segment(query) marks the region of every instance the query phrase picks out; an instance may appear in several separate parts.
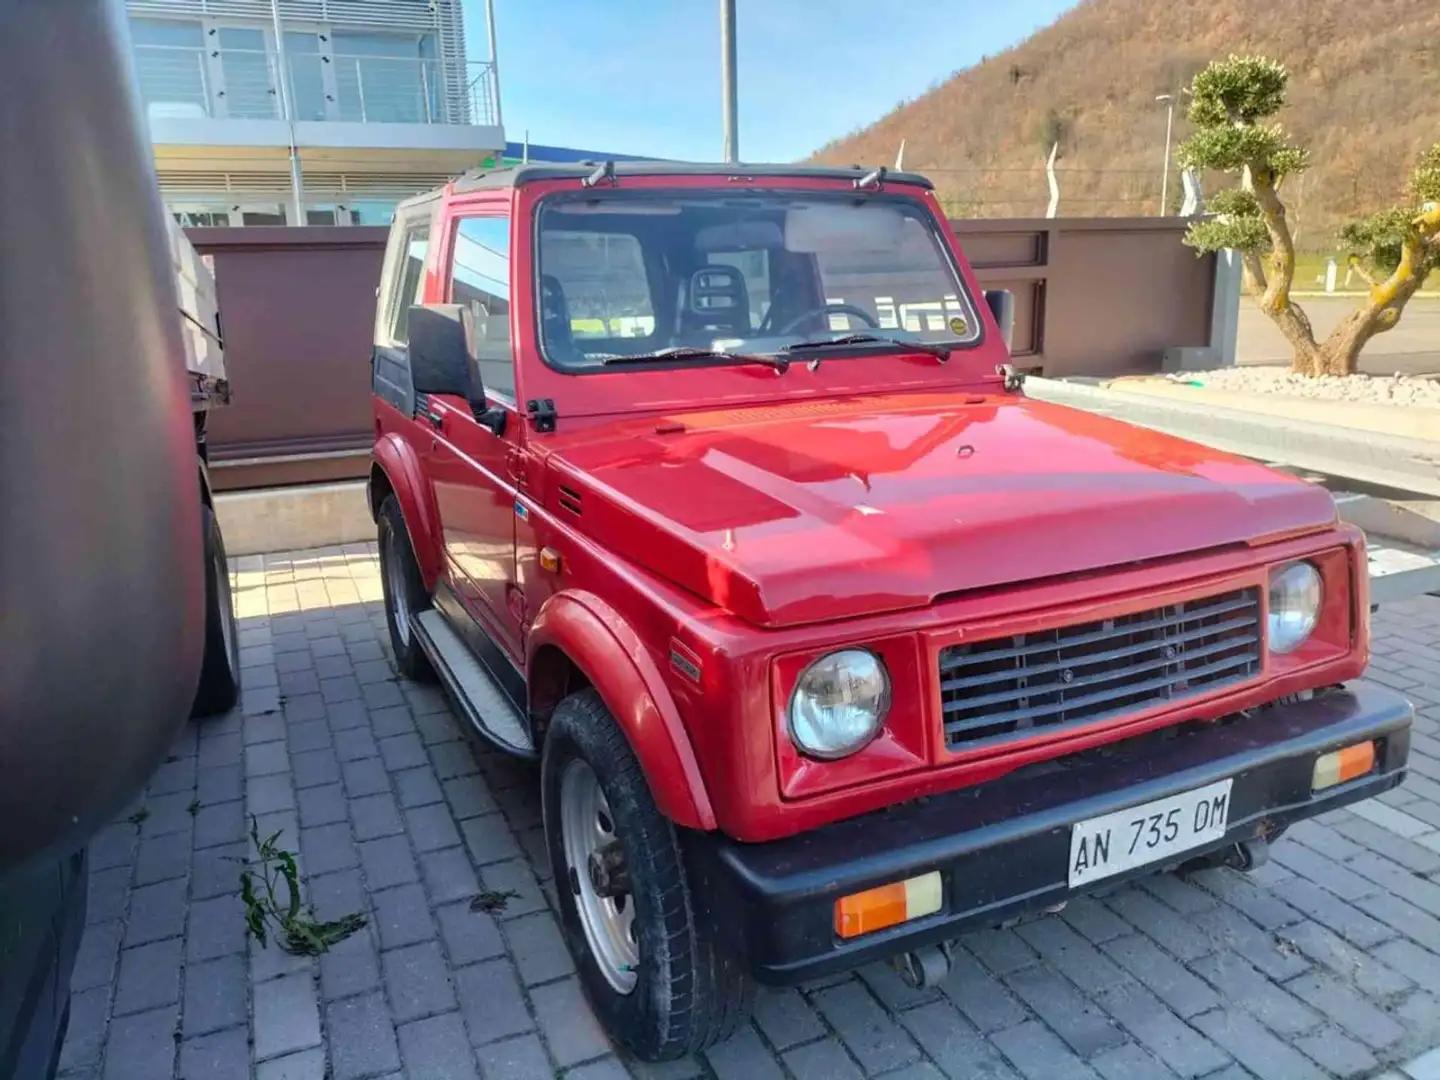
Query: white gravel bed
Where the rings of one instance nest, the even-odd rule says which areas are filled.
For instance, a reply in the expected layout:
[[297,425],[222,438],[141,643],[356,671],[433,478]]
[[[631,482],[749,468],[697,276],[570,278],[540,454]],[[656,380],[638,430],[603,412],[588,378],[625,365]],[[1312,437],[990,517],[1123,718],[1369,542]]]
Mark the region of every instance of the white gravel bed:
[[1275,394],[1319,400],[1440,408],[1440,379],[1397,374],[1393,376],[1354,375],[1309,377],[1293,374],[1284,368],[1241,367],[1172,375],[1171,380],[1182,383],[1196,382],[1209,389],[1247,393]]

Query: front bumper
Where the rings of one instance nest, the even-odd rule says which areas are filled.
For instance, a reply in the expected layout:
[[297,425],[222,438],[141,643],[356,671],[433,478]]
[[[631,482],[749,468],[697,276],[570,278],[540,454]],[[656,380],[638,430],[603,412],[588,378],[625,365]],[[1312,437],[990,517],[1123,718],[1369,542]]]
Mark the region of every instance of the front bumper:
[[[1402,697],[1371,684],[1358,683],[1300,702],[1277,704],[1214,724],[1161,732],[1015,772],[996,781],[905,804],[771,843],[742,844],[714,834],[694,834],[695,894],[706,902],[726,938],[761,982],[788,985],[956,937],[962,930],[989,924],[1163,868],[1153,863],[1071,891],[1066,881],[1072,824],[1233,777],[1225,837],[1182,854],[1185,860],[1253,839],[1267,839],[1288,824],[1399,786],[1408,756],[1412,706]],[[932,871],[942,875],[943,901],[939,913],[846,941],[834,933],[834,902],[842,896]],[[1314,764],[1319,755],[1367,739],[1379,742],[1376,766],[1372,773],[1315,794],[1310,791]]]

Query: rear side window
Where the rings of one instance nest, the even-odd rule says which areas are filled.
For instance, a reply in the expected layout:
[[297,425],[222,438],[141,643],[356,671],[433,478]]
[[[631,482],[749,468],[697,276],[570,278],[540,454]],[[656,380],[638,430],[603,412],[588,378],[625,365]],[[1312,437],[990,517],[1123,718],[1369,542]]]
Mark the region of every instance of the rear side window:
[[515,375],[510,333],[510,219],[504,215],[468,217],[458,221],[452,253],[450,302],[467,306],[473,317],[476,336],[476,350],[481,379],[486,390],[513,400],[515,391]]
[[409,309],[413,304],[421,302],[426,259],[429,247],[429,222],[411,226],[406,232],[402,248],[401,262],[395,274],[396,284],[392,298],[388,328],[390,341],[398,346],[408,344],[408,325]]

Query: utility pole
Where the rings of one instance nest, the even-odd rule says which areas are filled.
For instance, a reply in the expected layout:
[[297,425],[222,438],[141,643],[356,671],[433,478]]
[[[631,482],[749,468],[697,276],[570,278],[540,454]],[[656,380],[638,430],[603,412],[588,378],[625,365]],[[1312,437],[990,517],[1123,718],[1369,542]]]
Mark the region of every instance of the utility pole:
[[1171,94],[1161,94],[1156,97],[1155,101],[1167,103],[1167,117],[1163,164],[1161,198],[1159,216],[1168,216],[1168,180],[1170,172],[1171,144],[1172,137],[1175,96]]
[[739,163],[738,140],[736,126],[737,102],[736,67],[735,0],[720,0],[722,68],[722,121],[724,162]]

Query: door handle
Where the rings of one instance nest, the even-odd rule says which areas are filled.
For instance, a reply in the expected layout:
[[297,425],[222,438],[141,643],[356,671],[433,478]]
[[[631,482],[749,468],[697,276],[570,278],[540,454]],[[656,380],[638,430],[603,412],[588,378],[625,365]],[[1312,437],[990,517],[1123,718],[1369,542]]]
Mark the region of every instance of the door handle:
[[525,478],[523,464],[523,456],[519,450],[510,447],[506,452],[505,459],[507,475],[523,487]]
[[423,415],[436,430],[443,430],[444,424],[444,414],[434,411],[427,406]]

